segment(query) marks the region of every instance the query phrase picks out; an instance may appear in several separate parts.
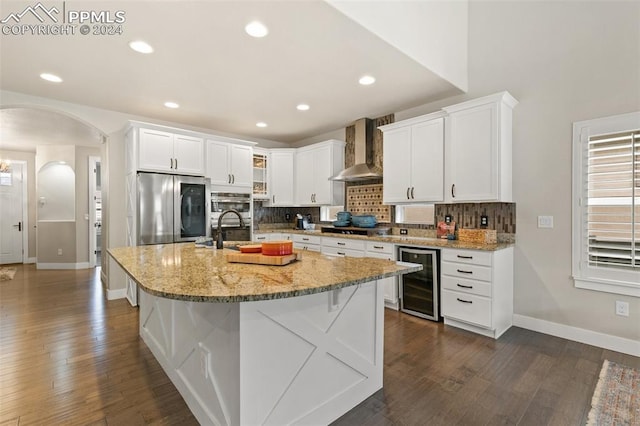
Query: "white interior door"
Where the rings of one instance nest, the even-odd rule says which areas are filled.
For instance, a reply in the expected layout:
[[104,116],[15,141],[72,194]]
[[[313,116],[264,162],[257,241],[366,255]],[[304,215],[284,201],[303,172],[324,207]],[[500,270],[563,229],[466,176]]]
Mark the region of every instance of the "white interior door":
[[101,241],[102,209],[101,190],[100,157],[90,156],[89,161],[89,214],[89,267],[101,266]]
[[8,164],[4,163],[0,172],[0,264],[19,263],[23,263],[23,233],[24,229],[23,216],[23,165],[19,163],[14,163]]

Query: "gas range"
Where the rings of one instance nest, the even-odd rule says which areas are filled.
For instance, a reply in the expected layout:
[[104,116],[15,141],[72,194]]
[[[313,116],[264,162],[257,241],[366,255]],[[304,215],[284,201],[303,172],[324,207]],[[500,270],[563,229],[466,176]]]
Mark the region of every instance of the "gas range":
[[355,227],[345,227],[323,226],[321,229],[321,233],[341,234],[346,235],[354,235],[375,236],[388,235],[390,232],[390,228],[386,227],[365,228]]

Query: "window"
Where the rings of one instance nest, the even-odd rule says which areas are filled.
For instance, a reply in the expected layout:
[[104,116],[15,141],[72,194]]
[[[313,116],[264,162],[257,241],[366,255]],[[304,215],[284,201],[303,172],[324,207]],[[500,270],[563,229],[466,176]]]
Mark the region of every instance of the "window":
[[427,224],[434,225],[435,208],[433,204],[412,204],[410,205],[399,205],[395,207],[396,211],[396,223],[415,224]]
[[344,210],[344,206],[321,206],[320,211],[320,220],[323,221],[335,221],[337,212],[342,211]]
[[576,287],[603,291],[640,297],[640,112],[574,123],[573,134],[573,254],[572,271]]

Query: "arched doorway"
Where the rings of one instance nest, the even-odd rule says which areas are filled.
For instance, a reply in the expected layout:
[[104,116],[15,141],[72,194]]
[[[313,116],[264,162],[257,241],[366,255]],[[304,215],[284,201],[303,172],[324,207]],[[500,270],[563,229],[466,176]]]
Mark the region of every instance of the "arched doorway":
[[[106,135],[101,130],[81,119],[65,112],[49,108],[21,105],[17,106],[4,106],[0,108],[0,159],[24,164],[26,176],[24,223],[23,231],[24,251],[23,262],[36,262],[39,267],[51,269],[75,269],[89,267],[97,262],[90,257],[90,236],[95,228],[91,212],[92,205],[89,201],[89,157],[101,158]],[[71,212],[65,211],[64,217],[57,218],[56,211],[49,208],[61,199],[69,199],[69,192],[73,193],[73,208]],[[49,185],[51,179],[57,179],[57,172],[69,177],[68,169],[73,171],[73,182],[61,180],[63,194],[56,194],[56,185]],[[43,175],[38,179],[41,170]]]

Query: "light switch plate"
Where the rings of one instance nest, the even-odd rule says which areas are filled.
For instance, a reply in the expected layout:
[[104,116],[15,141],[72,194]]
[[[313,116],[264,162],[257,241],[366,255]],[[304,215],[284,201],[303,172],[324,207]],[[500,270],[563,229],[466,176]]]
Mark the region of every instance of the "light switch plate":
[[538,216],[538,228],[553,228],[554,226],[553,216]]

